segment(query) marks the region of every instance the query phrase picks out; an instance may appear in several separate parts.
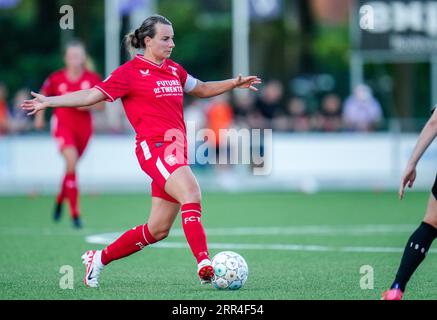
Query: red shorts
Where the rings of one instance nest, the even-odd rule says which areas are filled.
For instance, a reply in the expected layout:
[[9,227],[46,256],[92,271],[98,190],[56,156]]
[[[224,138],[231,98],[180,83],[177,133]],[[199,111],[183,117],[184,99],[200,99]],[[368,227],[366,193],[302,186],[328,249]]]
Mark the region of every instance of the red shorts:
[[165,191],[165,185],[171,174],[181,167],[188,166],[187,152],[183,145],[179,145],[176,143],[169,142],[149,143],[145,140],[141,140],[137,142],[136,153],[140,166],[145,173],[152,178],[151,188],[152,192],[152,197],[157,197],[175,203],[180,203]]
[[83,154],[92,135],[92,124],[87,122],[82,123],[74,125],[64,125],[58,121],[56,116],[53,116],[52,129],[52,133],[57,142],[60,151],[62,151],[68,147],[74,147],[78,152],[79,158]]

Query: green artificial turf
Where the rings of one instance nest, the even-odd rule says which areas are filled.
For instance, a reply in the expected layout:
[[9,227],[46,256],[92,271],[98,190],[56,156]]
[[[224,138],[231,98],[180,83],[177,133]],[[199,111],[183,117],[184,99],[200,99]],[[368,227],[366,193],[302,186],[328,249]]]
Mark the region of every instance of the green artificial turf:
[[[86,243],[86,236],[106,233],[121,232],[146,222],[150,205],[149,195],[82,195],[81,204],[84,229],[73,230],[66,206],[61,222],[55,224],[50,217],[54,199],[48,196],[26,197],[0,197],[0,299],[155,299],[172,300],[211,299],[220,300],[272,299],[276,300],[313,299],[379,299],[381,292],[390,285],[399,264],[402,252],[345,252],[344,247],[403,248],[410,234],[421,221],[426,205],[428,193],[408,193],[405,200],[400,202],[395,193],[349,192],[343,193],[330,192],[311,195],[299,193],[262,193],[240,194],[211,193],[203,195],[203,223],[206,229],[211,255],[227,249],[240,253],[247,261],[249,268],[249,278],[244,287],[237,291],[220,291],[208,286],[201,286],[196,278],[196,264],[188,247],[178,248],[147,247],[142,251],[124,259],[112,263],[102,272],[99,289],[86,288],[82,282],[85,269],[79,257],[87,250],[105,248],[103,244]],[[435,271],[437,267],[436,254],[432,252],[420,267],[408,286],[405,299],[437,299]],[[61,266],[72,266],[74,282],[73,289],[62,289],[59,284],[63,276],[60,272]],[[163,244],[186,243],[178,217],[169,236]],[[359,281],[370,274],[361,274],[360,269],[364,264],[373,267],[374,288],[363,290]],[[283,230],[293,228],[294,232],[258,232],[273,227]],[[288,245],[305,245],[292,250],[278,249]],[[378,231],[378,226],[395,228],[395,231]],[[311,250],[309,246],[318,246],[329,250]],[[242,233],[235,228],[249,228]],[[228,245],[244,245],[237,248]]]

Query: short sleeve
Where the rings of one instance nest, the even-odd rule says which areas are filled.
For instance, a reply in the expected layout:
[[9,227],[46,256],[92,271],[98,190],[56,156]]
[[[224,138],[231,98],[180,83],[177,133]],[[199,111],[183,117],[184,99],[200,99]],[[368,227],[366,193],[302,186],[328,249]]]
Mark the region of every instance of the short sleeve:
[[189,74],[187,72],[183,67],[178,64],[177,63],[178,73],[178,74],[180,78],[182,87],[184,88],[184,92],[188,93],[194,89],[196,87],[197,83],[197,79],[192,76]]
[[102,83],[102,80],[99,74],[97,73],[92,73],[92,81],[91,86],[94,86],[100,83],[101,81]]
[[129,92],[128,74],[128,70],[122,66],[117,69],[103,81],[95,85],[94,87],[103,93],[107,98],[106,100],[112,102],[127,95]]
[[184,87],[187,79],[188,74],[187,73],[185,69],[181,66],[177,64],[177,72],[179,76],[181,83],[182,87]]

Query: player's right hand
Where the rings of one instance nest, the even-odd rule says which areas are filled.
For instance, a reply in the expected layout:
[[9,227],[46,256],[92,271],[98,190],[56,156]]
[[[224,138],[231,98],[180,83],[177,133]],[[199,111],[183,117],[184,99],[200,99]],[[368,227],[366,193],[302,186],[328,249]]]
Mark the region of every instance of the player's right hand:
[[409,188],[412,188],[415,180],[416,178],[416,166],[412,164],[408,164],[402,179],[399,191],[399,196],[401,200],[403,199],[405,188],[408,185]]
[[45,109],[49,107],[49,103],[46,96],[33,92],[31,92],[31,95],[36,98],[29,100],[24,100],[24,101],[21,105],[22,109],[29,111],[26,115],[33,115],[40,111]]

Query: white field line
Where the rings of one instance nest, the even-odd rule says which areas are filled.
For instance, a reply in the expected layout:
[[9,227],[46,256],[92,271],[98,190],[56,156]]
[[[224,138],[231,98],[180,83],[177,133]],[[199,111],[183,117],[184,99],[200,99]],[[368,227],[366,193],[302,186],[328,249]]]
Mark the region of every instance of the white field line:
[[66,228],[54,229],[51,227],[38,227],[40,228],[34,227],[0,227],[0,236],[85,236],[91,233],[95,233],[102,232],[102,230],[94,229],[88,229],[76,230],[72,228],[64,229]]
[[[380,234],[389,233],[405,233],[412,232],[417,225],[362,225],[340,226],[325,226],[316,225],[312,226],[303,226],[281,227],[248,227],[226,228],[214,228],[205,230],[208,236],[224,236],[265,235],[309,235],[332,236],[346,235],[355,236]],[[170,232],[172,236],[184,236],[184,233],[182,229],[176,229]]]
[[[374,235],[382,235],[390,233],[411,233],[418,225],[408,225],[367,225],[333,226],[311,225],[284,227],[245,227],[223,228],[213,228],[205,230],[208,236],[218,236],[273,235],[308,235],[331,236],[339,236],[344,235],[351,236]],[[51,228],[17,227],[8,227],[0,226],[0,235],[29,235],[60,236],[65,235],[69,236],[76,235],[82,235],[86,236],[87,234],[100,232],[97,230],[91,230],[87,229],[79,230],[61,230]],[[170,233],[171,236],[178,237],[184,237],[184,233],[182,229],[173,229]]]
[[[239,235],[293,235],[297,234],[301,235],[305,234],[322,235],[357,235],[393,233],[405,233],[413,231],[415,226],[411,225],[367,225],[363,226],[339,227],[317,226],[289,227],[248,228],[223,228],[206,230],[207,236],[214,235],[232,236]],[[253,250],[271,250],[294,251],[328,252],[387,253],[398,253],[403,252],[404,247],[362,247],[344,246],[342,247],[319,245],[281,244],[217,243],[209,243],[208,247],[212,249],[225,250],[230,249]],[[107,245],[113,242],[122,233],[105,233],[86,237],[86,241],[89,243]],[[182,242],[174,242],[164,241],[150,246],[156,248],[188,248],[186,241]],[[183,236],[183,229],[176,229],[170,234],[173,236]],[[431,249],[429,253],[436,253],[437,249]]]

